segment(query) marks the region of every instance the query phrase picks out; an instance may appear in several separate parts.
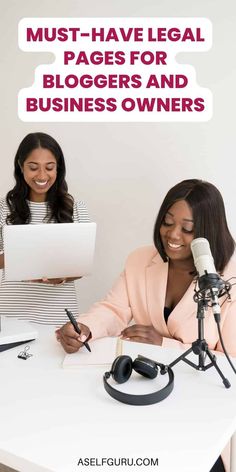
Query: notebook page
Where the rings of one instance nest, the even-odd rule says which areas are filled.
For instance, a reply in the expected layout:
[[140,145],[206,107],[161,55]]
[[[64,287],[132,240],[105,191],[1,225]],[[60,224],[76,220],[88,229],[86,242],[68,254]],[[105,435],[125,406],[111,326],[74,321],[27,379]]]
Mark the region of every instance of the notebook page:
[[109,365],[113,362],[116,357],[122,353],[122,342],[120,338],[114,337],[106,337],[89,342],[91,352],[87,352],[89,351],[83,346],[78,352],[66,355],[62,364],[62,368],[77,368],[81,366],[92,365],[96,366],[103,365]]

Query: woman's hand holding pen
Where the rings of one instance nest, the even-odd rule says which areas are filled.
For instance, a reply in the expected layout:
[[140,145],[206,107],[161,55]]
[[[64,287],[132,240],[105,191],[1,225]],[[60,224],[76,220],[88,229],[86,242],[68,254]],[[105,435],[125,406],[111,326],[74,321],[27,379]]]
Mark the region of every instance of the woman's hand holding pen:
[[90,330],[86,325],[79,323],[78,324],[79,327],[81,331],[81,334],[76,333],[73,326],[70,322],[68,322],[56,331],[56,335],[57,339],[61,344],[64,349],[67,353],[71,353],[76,352],[84,345],[83,343],[89,338],[90,334]]

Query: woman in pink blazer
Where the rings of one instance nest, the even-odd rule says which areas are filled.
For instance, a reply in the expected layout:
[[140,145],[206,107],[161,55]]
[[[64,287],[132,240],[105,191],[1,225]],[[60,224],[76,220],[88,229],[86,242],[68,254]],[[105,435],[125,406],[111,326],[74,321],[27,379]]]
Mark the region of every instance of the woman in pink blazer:
[[[120,336],[125,339],[171,347],[179,347],[185,350],[198,338],[197,305],[193,298],[196,279],[196,271],[193,260],[190,244],[194,238],[205,237],[209,242],[216,269],[225,281],[236,275],[236,261],[233,256],[235,244],[228,228],[222,196],[214,185],[197,179],[183,180],[169,190],[160,208],[154,228],[154,245],[137,249],[128,256],[124,270],[104,300],[93,305],[87,313],[79,317],[80,337],[69,322],[57,331],[56,335],[66,352],[70,353],[78,350],[86,339],[108,336]],[[226,296],[220,297],[221,311],[221,329],[225,346],[229,354],[236,356],[236,285],[231,290],[231,303],[226,302]],[[205,315],[204,334],[210,350],[222,351],[216,323],[210,306]],[[210,472],[223,472],[226,470],[220,457]]]
[[[161,206],[154,228],[154,246],[142,247],[136,250],[128,256],[124,270],[104,300],[93,305],[87,313],[79,317],[81,332],[80,338],[74,331],[70,322],[57,331],[57,336],[66,352],[76,352],[81,346],[81,341],[92,335],[92,339],[107,336],[121,335],[125,339],[172,347],[179,347],[185,350],[197,337],[197,323],[196,319],[197,305],[193,299],[196,277],[196,271],[189,243],[195,238],[204,236],[209,242],[217,271],[225,281],[236,275],[236,260],[233,256],[235,244],[228,228],[222,196],[214,185],[197,179],[189,179],[181,182],[169,190]],[[220,298],[221,310],[221,329],[226,348],[231,355],[236,356],[236,285],[230,290],[231,302],[225,302],[225,297]],[[222,350],[214,317],[209,307],[204,317],[205,338],[211,350]]]

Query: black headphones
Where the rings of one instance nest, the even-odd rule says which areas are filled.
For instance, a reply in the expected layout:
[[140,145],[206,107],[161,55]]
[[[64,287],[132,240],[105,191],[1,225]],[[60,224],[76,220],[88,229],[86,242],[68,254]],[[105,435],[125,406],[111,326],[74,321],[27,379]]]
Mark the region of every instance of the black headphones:
[[[133,362],[130,356],[122,355],[116,358],[113,363],[110,371],[105,373],[103,377],[104,387],[109,395],[120,402],[132,405],[150,405],[161,401],[167,397],[172,392],[174,385],[174,373],[170,367],[139,355]],[[157,377],[159,366],[161,375],[168,373],[168,382],[164,387],[159,390],[149,394],[134,395],[118,391],[109,384],[108,380],[111,376],[117,383],[121,384],[127,381],[130,377],[133,369],[144,377],[151,379]]]

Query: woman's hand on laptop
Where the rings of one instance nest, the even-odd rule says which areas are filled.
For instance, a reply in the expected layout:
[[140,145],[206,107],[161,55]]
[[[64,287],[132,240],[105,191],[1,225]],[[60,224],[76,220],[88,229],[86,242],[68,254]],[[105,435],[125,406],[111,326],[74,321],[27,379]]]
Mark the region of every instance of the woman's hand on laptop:
[[62,285],[68,282],[74,281],[79,279],[82,277],[75,277],[57,278],[47,278],[45,277],[41,279],[36,279],[28,281],[28,282],[33,283],[41,283],[55,285]]
[[71,353],[76,352],[82,347],[84,342],[89,338],[90,334],[90,329],[85,325],[77,322],[79,329],[81,332],[80,334],[76,333],[74,328],[72,324],[68,322],[60,328],[56,330],[55,334],[57,339],[61,344],[64,349],[67,353]]
[[45,277],[41,279],[26,280],[23,282],[36,283],[41,283],[53,285],[62,285],[66,283],[68,279],[66,278],[47,278]]
[[4,267],[4,254],[2,254],[4,253],[0,254],[0,269],[3,269]]

